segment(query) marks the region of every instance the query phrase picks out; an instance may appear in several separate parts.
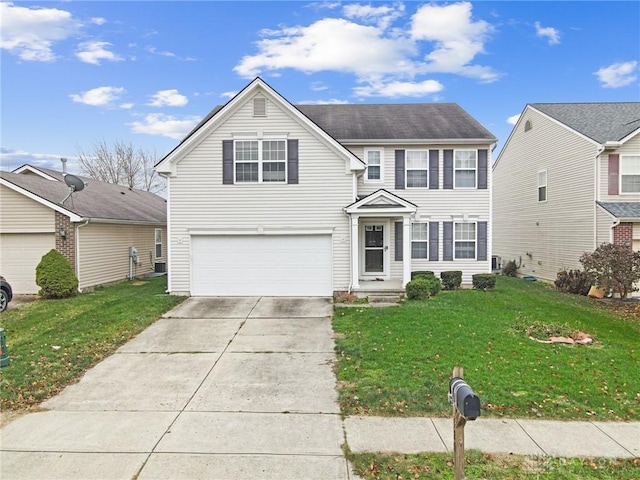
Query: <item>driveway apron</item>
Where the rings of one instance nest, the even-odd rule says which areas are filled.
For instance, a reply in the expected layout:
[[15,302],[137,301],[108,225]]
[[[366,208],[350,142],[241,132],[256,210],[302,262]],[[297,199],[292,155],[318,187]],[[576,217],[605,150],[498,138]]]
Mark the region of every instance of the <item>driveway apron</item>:
[[44,410],[18,418],[1,429],[0,478],[97,479],[349,479],[350,471],[341,449],[344,438],[333,373],[334,347],[330,317],[333,309],[329,298],[199,298],[188,299],[111,356],[86,373],[82,379],[42,405]]

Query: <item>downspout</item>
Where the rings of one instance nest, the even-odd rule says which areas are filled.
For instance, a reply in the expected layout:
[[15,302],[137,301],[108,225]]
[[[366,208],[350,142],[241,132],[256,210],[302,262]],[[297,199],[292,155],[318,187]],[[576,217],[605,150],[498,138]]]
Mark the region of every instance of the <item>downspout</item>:
[[76,235],[75,233],[76,246],[75,250],[76,260],[76,275],[78,280],[78,292],[82,294],[82,290],[79,286],[80,286],[80,235],[79,228],[86,226],[89,222],[89,218],[82,223],[83,224],[78,224],[75,229]]
[[[604,145],[599,145],[596,150],[596,155],[594,161],[595,178],[594,185],[593,222],[593,250],[597,249],[597,231],[598,227],[597,222],[597,206],[596,202],[600,200],[599,191],[600,186],[599,161],[598,161],[601,154],[605,149]],[[619,220],[616,221],[619,223]]]

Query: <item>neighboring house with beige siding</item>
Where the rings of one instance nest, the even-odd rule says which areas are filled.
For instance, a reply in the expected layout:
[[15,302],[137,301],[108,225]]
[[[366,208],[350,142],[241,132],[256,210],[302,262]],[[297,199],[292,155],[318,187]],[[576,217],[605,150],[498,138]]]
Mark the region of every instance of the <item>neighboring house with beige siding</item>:
[[[78,278],[80,290],[158,271],[165,271],[167,255],[166,214],[166,200],[154,194],[78,176],[86,184],[86,188],[71,195],[64,181],[64,173],[48,169],[26,165],[11,172],[0,172],[0,271],[10,282],[15,294],[36,294],[39,289],[35,282],[35,270],[43,255],[55,248],[69,259]],[[130,255],[131,246],[137,250],[135,256]]]
[[623,244],[640,251],[640,102],[622,103],[534,103],[526,106],[493,167],[493,217],[494,221],[493,252],[503,264],[510,260],[515,260],[522,275],[532,275],[545,280],[555,280],[558,270],[580,268],[579,258],[583,253],[593,251],[602,243]]
[[374,290],[402,291],[414,270],[432,270],[437,276],[443,271],[462,270],[464,284],[470,284],[472,274],[490,272],[491,216],[490,163],[495,137],[456,104],[324,105],[293,105],[258,77],[224,106],[215,108],[155,169],[168,181],[169,289],[174,294],[209,295],[329,296],[338,291],[364,293]]

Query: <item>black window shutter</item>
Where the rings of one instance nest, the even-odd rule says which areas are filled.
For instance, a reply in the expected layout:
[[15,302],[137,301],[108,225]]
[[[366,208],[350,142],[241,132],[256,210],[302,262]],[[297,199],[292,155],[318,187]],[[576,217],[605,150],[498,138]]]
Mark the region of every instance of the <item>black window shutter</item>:
[[405,150],[395,150],[395,189],[405,189]]
[[287,143],[288,163],[288,184],[299,184],[298,171],[298,139],[289,139]]
[[444,174],[443,187],[445,189],[453,189],[453,150],[443,150],[443,161],[444,165],[443,170]]
[[477,222],[477,261],[487,261],[487,222]]
[[488,150],[482,149],[478,151],[478,180],[477,189],[487,189],[487,185],[488,165]]
[[453,261],[453,222],[443,222],[443,261]]
[[429,261],[438,261],[438,252],[439,244],[438,246],[439,228],[439,222],[429,222]]
[[234,167],[233,162],[234,158],[233,145],[233,140],[222,140],[223,152],[223,184],[234,184]]
[[403,261],[403,222],[395,222],[395,261]]
[[429,150],[429,189],[439,189],[439,150]]

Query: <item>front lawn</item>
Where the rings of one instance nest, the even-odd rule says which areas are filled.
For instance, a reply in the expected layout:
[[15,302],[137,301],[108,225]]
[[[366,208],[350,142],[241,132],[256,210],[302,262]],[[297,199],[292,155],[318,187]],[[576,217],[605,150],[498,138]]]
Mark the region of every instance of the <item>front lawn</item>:
[[0,375],[0,406],[2,410],[21,410],[34,406],[59,392],[90,368],[159,318],[162,314],[185,299],[165,294],[166,276],[126,282],[70,298],[59,300],[38,300],[3,313],[0,317],[0,324],[5,330],[11,366],[2,369]]
[[[447,399],[448,384],[454,365],[462,366],[467,381],[482,399],[482,415],[589,420],[640,420],[640,323],[628,312],[636,306],[626,307],[624,317],[602,302],[557,292],[540,282],[526,282],[520,279],[499,276],[495,290],[486,292],[473,290],[445,291],[425,301],[411,301],[396,307],[336,309],[334,319],[337,359],[336,371],[342,412],[346,415],[450,416],[451,409]],[[594,344],[589,346],[540,343],[530,339],[546,329],[562,332],[583,331],[594,337]]]

